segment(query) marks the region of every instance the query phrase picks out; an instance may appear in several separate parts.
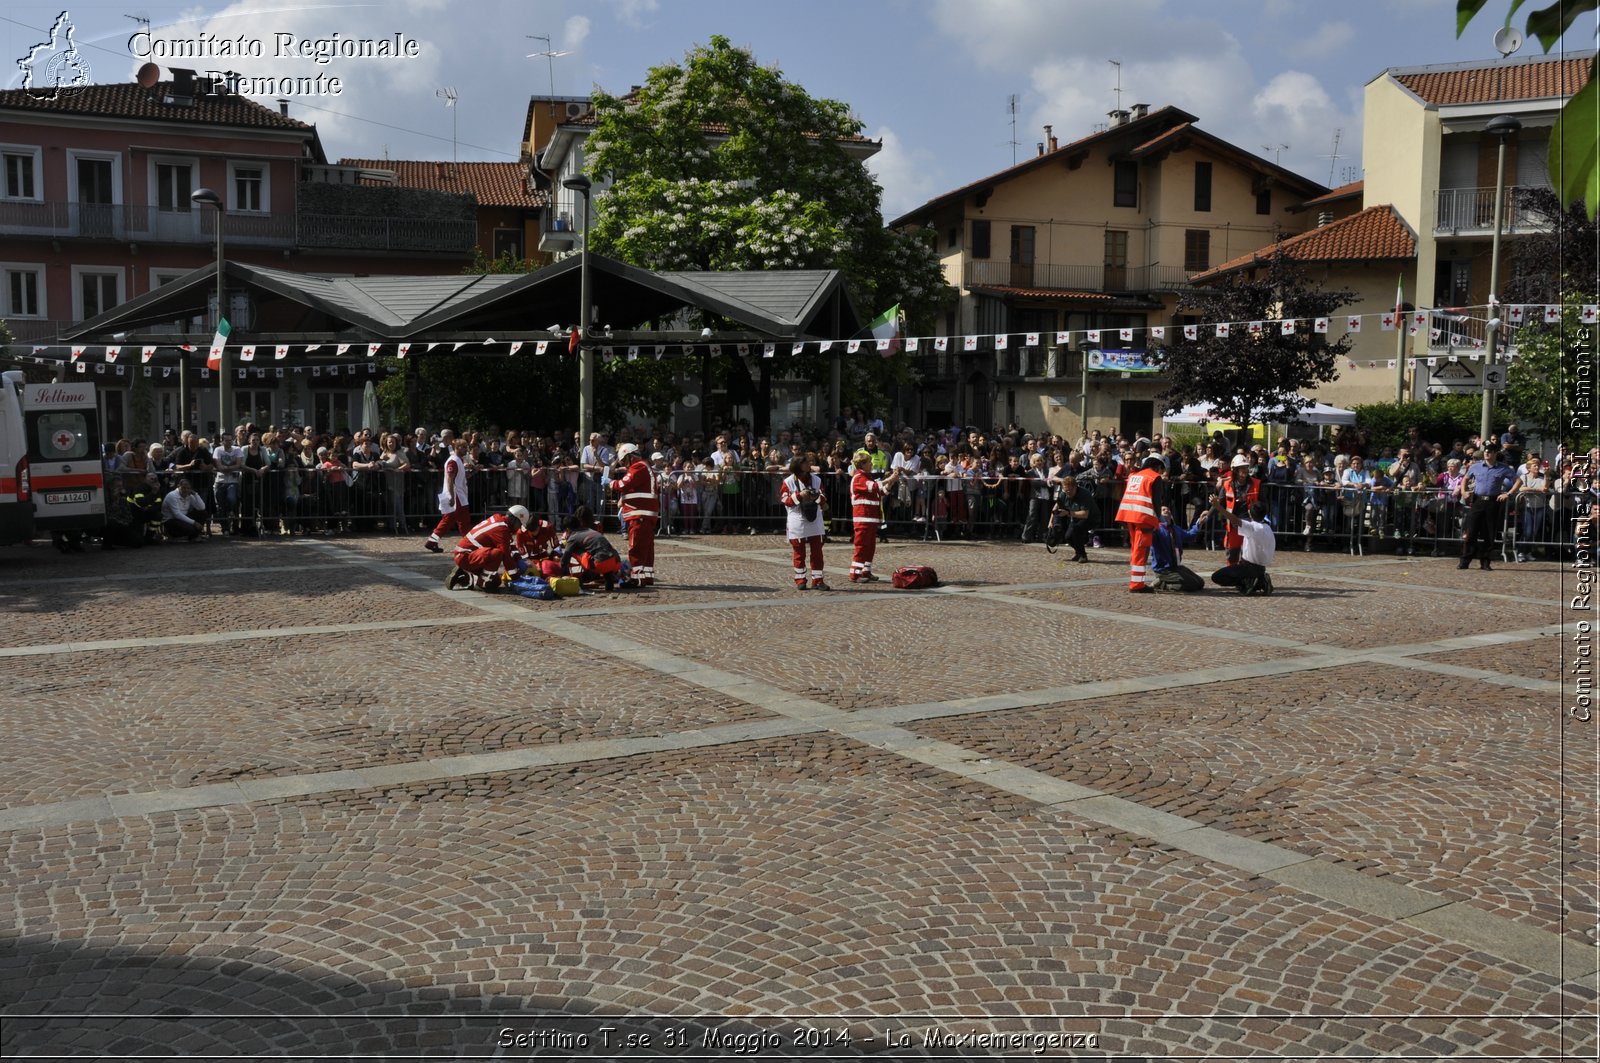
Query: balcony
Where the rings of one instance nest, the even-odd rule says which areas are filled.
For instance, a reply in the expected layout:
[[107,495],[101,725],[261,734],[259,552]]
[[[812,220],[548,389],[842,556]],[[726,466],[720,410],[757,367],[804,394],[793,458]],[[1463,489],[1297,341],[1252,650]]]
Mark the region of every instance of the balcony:
[[[1477,317],[1431,311],[1428,315],[1428,331],[1425,338],[1429,352],[1464,354],[1484,351],[1487,338],[1486,322],[1481,316]],[[1517,349],[1516,342],[1521,326],[1507,324],[1497,332],[1497,347],[1501,348],[1501,358],[1508,351],[1514,355]],[[1477,313],[1481,315],[1484,308],[1477,308]]]
[[541,209],[539,216],[540,236],[538,250],[547,253],[558,253],[572,250],[576,245],[578,236],[573,218],[568,212],[557,212],[548,207]]
[[[1477,188],[1440,189],[1436,193],[1434,236],[1492,236],[1494,219],[1494,188]],[[1507,186],[1502,233],[1549,231],[1541,215],[1520,205],[1519,186]]]
[[477,224],[470,220],[311,214],[299,214],[296,246],[302,249],[324,249],[378,251],[470,253],[477,243]]
[[5,325],[11,332],[15,341],[19,346],[27,344],[49,344],[57,341],[61,333],[78,323],[72,320],[16,317],[5,320]]
[[1192,272],[1173,266],[1149,266],[1067,265],[1043,263],[1021,264],[988,260],[966,261],[963,273],[963,287],[1024,288],[1069,292],[1135,293],[1179,290],[1188,287]]
[[[470,220],[298,213],[228,213],[224,216],[224,238],[228,247],[263,247],[289,249],[470,253],[477,241],[476,223]],[[128,243],[214,245],[217,212],[207,209],[169,211],[142,205],[0,200],[0,231],[10,237],[56,239],[110,240]]]

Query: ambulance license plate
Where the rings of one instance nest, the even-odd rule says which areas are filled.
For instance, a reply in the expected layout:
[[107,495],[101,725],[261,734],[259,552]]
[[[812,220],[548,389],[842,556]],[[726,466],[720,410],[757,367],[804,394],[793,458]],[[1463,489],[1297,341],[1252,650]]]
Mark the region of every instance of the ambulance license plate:
[[42,492],[43,501],[47,504],[64,504],[85,503],[90,500],[90,491],[49,492]]

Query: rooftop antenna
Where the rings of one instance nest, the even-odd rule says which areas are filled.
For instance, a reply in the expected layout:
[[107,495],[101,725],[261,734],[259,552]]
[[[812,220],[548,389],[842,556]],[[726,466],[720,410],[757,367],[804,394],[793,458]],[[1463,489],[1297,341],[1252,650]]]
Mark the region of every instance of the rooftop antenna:
[[545,50],[541,52],[529,53],[526,58],[546,58],[549,67],[550,89],[550,97],[549,106],[552,117],[556,114],[553,69],[553,62],[554,58],[572,54],[571,50],[554,50],[549,35],[524,35],[529,39],[541,41],[546,45]]
[[1011,138],[1010,142],[1013,154],[1013,165],[1017,164],[1017,149],[1019,142],[1016,135],[1016,123],[1018,104],[1018,95],[1013,93],[1008,96],[1008,112],[1010,116],[1011,132]]
[[1284,143],[1280,143],[1275,147],[1270,144],[1265,144],[1261,145],[1263,152],[1274,152],[1274,165],[1281,165],[1281,151],[1290,149],[1290,145]]
[[452,117],[452,164],[455,165],[457,161],[457,141],[456,137],[457,125],[457,113],[455,109],[458,98],[456,87],[445,87],[436,90],[436,97],[443,99],[447,108],[451,109]]
[[1331,152],[1323,156],[1330,159],[1330,169],[1328,181],[1331,188],[1338,160],[1345,156],[1339,152],[1339,147],[1342,137],[1342,128],[1338,128],[1334,134]]
[[144,14],[125,14],[124,17],[136,22],[141,28],[142,32],[148,33],[151,22],[150,18]]
[[1115,109],[1120,112],[1122,110],[1121,101],[1122,90],[1121,83],[1121,72],[1122,64],[1120,60],[1114,59],[1109,59],[1108,63],[1116,68],[1116,82],[1114,87],[1115,101]]

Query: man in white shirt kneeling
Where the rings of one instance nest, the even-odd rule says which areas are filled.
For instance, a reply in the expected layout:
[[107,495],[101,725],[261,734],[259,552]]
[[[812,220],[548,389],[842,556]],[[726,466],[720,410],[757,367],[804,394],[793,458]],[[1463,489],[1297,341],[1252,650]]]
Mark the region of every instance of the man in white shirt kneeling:
[[1244,595],[1271,595],[1275,588],[1267,570],[1275,555],[1275,534],[1271,526],[1264,521],[1267,506],[1259,501],[1250,504],[1248,519],[1222,507],[1220,497],[1214,495],[1211,499],[1213,511],[1235,528],[1243,540],[1239,561],[1213,573],[1212,582],[1223,587],[1235,587]]

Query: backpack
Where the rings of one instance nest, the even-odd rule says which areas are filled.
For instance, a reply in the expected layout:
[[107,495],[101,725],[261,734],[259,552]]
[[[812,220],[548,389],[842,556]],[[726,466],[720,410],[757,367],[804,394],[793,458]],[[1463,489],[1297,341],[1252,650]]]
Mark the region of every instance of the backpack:
[[911,565],[898,567],[892,574],[891,581],[894,587],[904,589],[920,589],[937,586],[939,581],[935,570],[928,566]]
[[1156,587],[1159,591],[1171,591],[1187,593],[1194,593],[1203,590],[1205,586],[1205,579],[1181,564],[1169,570],[1158,573]]

